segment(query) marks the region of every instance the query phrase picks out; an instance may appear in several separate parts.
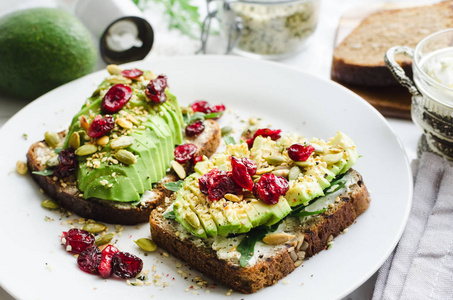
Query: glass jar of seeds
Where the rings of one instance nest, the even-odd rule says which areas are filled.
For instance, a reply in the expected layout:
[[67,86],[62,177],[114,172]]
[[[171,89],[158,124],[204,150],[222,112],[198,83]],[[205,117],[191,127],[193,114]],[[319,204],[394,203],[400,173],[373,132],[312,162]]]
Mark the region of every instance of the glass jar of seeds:
[[[393,47],[386,53],[386,62],[390,69],[403,86],[406,86],[412,94],[411,116],[414,123],[420,127],[424,133],[420,139],[418,150],[419,156],[424,151],[428,151],[436,153],[445,157],[450,160],[453,160],[453,42],[453,29],[448,29],[433,34],[427,37],[418,44],[415,49],[402,46]],[[396,63],[393,57],[397,54],[403,54],[413,58],[412,66],[414,77],[414,82],[405,75],[403,70]]]
[[219,20],[220,32],[223,40],[227,42],[227,53],[232,52],[241,55],[250,57],[270,59],[280,59],[296,53],[303,49],[307,42],[317,28],[320,0],[216,0],[217,10],[211,17],[215,17]]

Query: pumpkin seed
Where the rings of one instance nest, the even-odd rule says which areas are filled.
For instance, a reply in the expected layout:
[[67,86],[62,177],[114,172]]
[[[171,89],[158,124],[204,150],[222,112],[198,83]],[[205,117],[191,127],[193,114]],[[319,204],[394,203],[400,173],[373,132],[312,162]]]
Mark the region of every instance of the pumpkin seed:
[[118,118],[117,120],[116,118],[116,123],[121,127],[125,129],[131,129],[133,126],[132,122],[129,121],[124,118]]
[[55,132],[49,132],[49,131],[45,133],[45,142],[51,147],[55,147],[59,145],[60,141],[59,135]]
[[20,160],[16,162],[16,167],[17,173],[21,175],[25,175],[27,173],[28,169],[27,164],[23,161]]
[[107,145],[109,141],[109,137],[107,136],[103,136],[99,138],[98,138],[96,142],[98,145],[103,146]]
[[106,68],[110,75],[117,75],[121,74],[122,70],[118,65],[115,64],[111,64],[106,67]]
[[114,155],[116,159],[121,162],[128,165],[135,164],[137,161],[137,159],[134,154],[129,151],[122,149],[118,151]]
[[145,72],[143,75],[145,80],[152,80],[156,78],[157,78],[155,74],[153,72],[149,71]]
[[300,161],[294,162],[294,164],[300,167],[306,167],[311,166],[313,165],[312,161],[308,160],[306,161]]
[[141,249],[148,252],[152,252],[156,250],[157,248],[157,246],[154,241],[151,240],[147,238],[141,238],[139,239],[134,241]]
[[104,231],[107,229],[107,226],[103,224],[95,222],[91,222],[84,225],[82,229],[94,234]]
[[181,113],[184,114],[192,114],[193,112],[192,108],[190,106],[188,107],[181,107],[180,110],[181,108]]
[[104,235],[102,235],[96,238],[95,243],[96,246],[104,245],[110,243],[113,238],[116,234],[117,233],[108,233]]
[[139,122],[133,115],[129,114],[127,114],[126,117],[127,120],[131,121],[134,125],[138,125],[139,123]]
[[90,125],[87,119],[83,114],[79,119],[79,121],[80,125],[83,130],[88,131],[88,130],[90,126]]
[[331,154],[327,154],[323,156],[323,161],[324,161],[328,164],[333,164],[339,161],[343,158],[343,152],[338,152],[340,153]]
[[182,165],[175,161],[172,161],[171,164],[171,166],[176,173],[180,179],[184,179],[186,177],[186,173],[184,167]]
[[112,140],[111,145],[110,145],[112,149],[119,149],[126,148],[132,145],[134,142],[135,141],[133,137],[129,136],[120,136],[119,138]]
[[249,119],[249,124],[252,125],[256,125],[257,123],[257,119],[252,117],[252,118]]
[[73,132],[70,137],[69,142],[69,147],[75,150],[79,148],[80,146],[80,136],[78,132]]
[[267,244],[274,245],[282,244],[294,238],[295,236],[290,234],[284,233],[270,233],[263,238],[263,242]]
[[270,164],[273,165],[278,165],[284,163],[286,161],[284,157],[280,156],[269,156],[264,159]]
[[313,143],[309,144],[314,148],[315,153],[323,153],[324,151],[323,147],[317,144]]
[[230,201],[234,202],[238,202],[242,201],[243,197],[243,195],[238,195],[240,196],[233,194],[228,193],[224,195],[224,198]]
[[200,222],[197,215],[194,212],[190,211],[185,213],[185,220],[194,228],[198,228],[200,226]]
[[46,161],[46,166],[51,167],[55,167],[59,165],[59,162],[57,154],[56,156],[54,156],[50,158]]
[[58,203],[57,203],[52,200],[48,199],[41,201],[41,206],[47,209],[52,210],[58,209],[60,207]]
[[279,169],[281,170],[276,170],[272,171],[273,174],[277,176],[288,177],[289,173],[289,170],[287,169]]
[[226,126],[222,128],[221,129],[221,135],[223,136],[227,135],[232,132],[233,128],[230,126]]
[[299,176],[301,172],[298,166],[294,166],[289,170],[288,179],[289,180],[296,180]]
[[78,149],[75,150],[75,154],[79,156],[84,156],[92,154],[96,152],[97,150],[97,146],[92,144],[81,145]]
[[132,80],[121,75],[112,75],[106,78],[107,83],[108,82],[114,84],[128,84],[132,83]]
[[268,167],[259,169],[256,171],[256,175],[263,175],[261,174],[272,172],[274,170],[274,166],[270,166]]

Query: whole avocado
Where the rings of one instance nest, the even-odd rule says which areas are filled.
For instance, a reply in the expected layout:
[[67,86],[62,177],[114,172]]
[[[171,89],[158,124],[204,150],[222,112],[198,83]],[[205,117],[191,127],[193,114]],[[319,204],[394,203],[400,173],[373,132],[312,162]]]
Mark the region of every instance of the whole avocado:
[[31,100],[65,83],[92,72],[96,66],[97,58],[97,51],[90,33],[79,20],[67,12],[51,8],[32,8],[11,13],[0,18],[0,94]]

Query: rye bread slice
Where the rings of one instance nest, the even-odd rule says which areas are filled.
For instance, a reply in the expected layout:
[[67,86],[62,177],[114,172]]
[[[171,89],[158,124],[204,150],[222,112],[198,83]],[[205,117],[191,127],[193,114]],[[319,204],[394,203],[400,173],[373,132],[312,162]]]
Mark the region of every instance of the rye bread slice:
[[215,280],[230,287],[239,292],[248,294],[253,293],[263,288],[274,284],[300,266],[304,258],[308,258],[325,249],[330,241],[353,223],[360,214],[367,210],[370,202],[369,194],[360,174],[352,168],[349,172],[353,179],[348,191],[339,196],[335,204],[323,213],[309,218],[301,223],[298,218],[290,217],[286,218],[285,232],[295,235],[293,239],[283,245],[275,246],[275,250],[267,255],[260,256],[254,264],[240,267],[237,260],[225,259],[219,259],[216,251],[212,249],[213,239],[203,240],[191,235],[174,220],[167,220],[162,216],[167,206],[171,201],[153,210],[150,216],[150,225],[152,239],[157,245],[201,272]]
[[[68,177],[64,181],[52,176],[43,176],[32,174],[33,178],[44,191],[64,208],[69,210],[85,218],[114,224],[133,225],[140,223],[148,222],[150,213],[153,209],[164,202],[165,197],[170,196],[171,192],[163,187],[164,183],[178,180],[177,176],[172,172],[168,172],[166,176],[157,184],[156,188],[146,192],[143,197],[141,203],[135,206],[129,205],[131,204],[92,198],[85,199],[81,196],[81,192],[76,185],[76,181],[74,176]],[[205,131],[196,137],[188,139],[189,142],[198,146],[198,155],[205,155],[209,157],[215,152],[221,141],[221,135],[218,123],[212,120],[205,120]],[[46,168],[45,164],[48,154],[51,150],[44,140],[33,144],[30,148],[27,154],[27,162],[30,172],[36,171],[40,171]],[[58,134],[62,140],[65,138],[65,131]]]
[[[386,10],[371,14],[336,47],[334,51],[331,69],[331,78],[336,81],[342,83],[363,86],[386,86],[399,84],[385,65],[384,56],[387,50],[394,46],[402,45],[414,48],[423,38],[437,31],[453,27],[453,1],[446,1],[431,5],[414,7],[392,10]],[[398,55],[397,60],[409,76],[412,74],[412,60]]]

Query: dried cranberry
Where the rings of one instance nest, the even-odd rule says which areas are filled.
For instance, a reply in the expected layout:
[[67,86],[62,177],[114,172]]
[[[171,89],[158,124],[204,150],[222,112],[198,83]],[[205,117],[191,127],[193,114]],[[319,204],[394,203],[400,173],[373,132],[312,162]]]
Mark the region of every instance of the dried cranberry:
[[194,156],[192,160],[193,164],[194,165],[195,165],[199,162],[203,161],[203,156],[199,155],[195,155],[197,156]]
[[101,105],[102,111],[105,114],[112,114],[116,113],[122,109],[130,99],[132,95],[132,91],[130,87],[126,85],[122,84],[116,84],[110,88],[103,98]]
[[94,236],[89,232],[84,230],[73,228],[68,231],[63,237],[62,240],[65,241],[65,246],[67,251],[71,251],[75,253],[80,253],[89,247],[93,246],[95,242]]
[[97,115],[90,125],[87,132],[88,136],[95,138],[101,137],[105,135],[108,135],[110,132],[114,127],[114,120],[112,116],[105,116],[103,119],[101,115]]
[[87,248],[78,255],[77,260],[77,264],[80,269],[85,272],[93,274],[98,274],[98,268],[99,264],[101,261],[101,252],[96,246],[92,246]]
[[204,131],[205,127],[204,122],[200,120],[188,125],[185,130],[185,132],[186,136],[191,137],[196,136],[200,134]]
[[262,175],[259,181],[254,185],[253,189],[253,193],[257,198],[261,200],[267,204],[275,204],[279,202],[279,197],[285,195],[289,187],[288,182],[285,178],[279,176],[275,176],[275,175],[271,173],[267,173]]
[[142,75],[143,75],[143,71],[142,71],[138,69],[134,68],[134,69],[123,70],[121,73],[122,76],[133,79],[136,79]]
[[59,162],[59,165],[54,169],[53,174],[54,175],[61,179],[65,178],[69,176],[74,172],[77,165],[77,162],[75,154],[73,149],[69,148],[64,150],[60,151],[58,158]]
[[167,77],[164,75],[160,75],[155,79],[151,80],[149,84],[147,86],[145,92],[147,97],[154,102],[158,103],[162,103],[166,101],[167,98],[165,92],[165,88],[168,86],[167,81]]
[[222,104],[218,105],[216,105],[210,106],[211,113],[213,113],[224,112],[225,110],[225,106]]
[[306,161],[314,151],[315,150],[313,146],[309,145],[305,146],[300,144],[294,144],[287,148],[288,154],[289,157],[294,161]]
[[240,160],[236,158],[233,155],[229,158],[231,159],[232,171],[232,177],[235,182],[240,186],[250,191],[252,190],[253,186],[253,180],[247,169],[246,165]]
[[252,148],[253,146],[254,141],[257,136],[270,137],[273,141],[277,140],[281,137],[280,132],[281,134],[281,130],[280,129],[274,130],[268,128],[264,128],[262,129],[258,129],[254,134],[252,138],[247,140],[246,142],[247,142],[249,148]]
[[113,255],[119,252],[117,248],[112,245],[107,245],[102,251],[101,255],[101,259],[98,268],[99,274],[100,274],[102,278],[107,278],[111,276],[113,271],[112,270],[112,263],[111,263]]
[[257,167],[256,162],[248,158],[244,157],[245,158],[241,158],[242,163],[246,166],[247,170],[248,173],[252,176],[256,174]]
[[174,151],[174,155],[175,159],[178,163],[183,164],[192,159],[195,155],[198,149],[196,145],[192,144],[188,143],[190,144],[185,144],[177,146]]
[[111,263],[112,265],[113,274],[120,277],[126,279],[133,278],[138,275],[141,271],[143,267],[143,263],[141,259],[136,256],[126,252],[118,252],[113,255]]
[[234,180],[231,173],[228,173],[224,171],[220,171],[216,168],[210,171],[199,178],[199,184],[200,190],[203,194],[208,195],[208,199],[212,201],[221,199],[226,193],[238,194],[242,192],[242,189]]
[[225,111],[225,107],[223,104],[215,105],[209,105],[209,103],[205,101],[201,100],[199,101],[197,101],[192,104],[191,107],[194,112],[201,112],[206,114],[213,113],[223,112]]
[[192,110],[195,112],[209,113],[211,112],[209,106],[208,102],[200,100],[201,101],[197,101],[191,105]]

